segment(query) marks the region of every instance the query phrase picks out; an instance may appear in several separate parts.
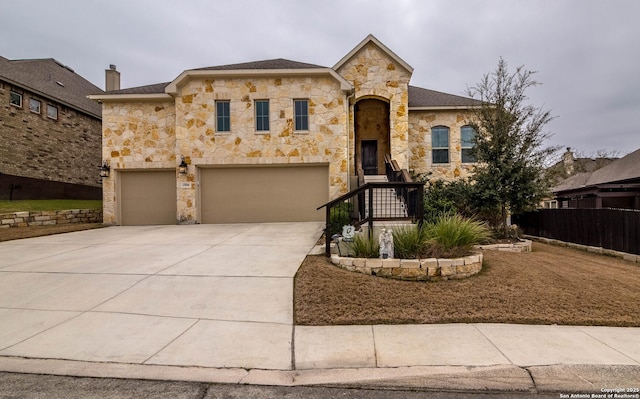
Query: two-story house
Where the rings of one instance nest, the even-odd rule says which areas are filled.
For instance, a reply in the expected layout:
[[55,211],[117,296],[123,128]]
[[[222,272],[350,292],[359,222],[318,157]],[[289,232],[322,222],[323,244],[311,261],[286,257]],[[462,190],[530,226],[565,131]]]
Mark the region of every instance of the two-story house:
[[101,160],[101,106],[86,97],[90,94],[102,93],[102,90],[83,78],[68,67],[53,59],[10,60],[0,56],[0,199],[102,199],[101,183],[97,170]]
[[355,188],[358,174],[383,174],[386,153],[401,167],[415,174],[430,173],[432,178],[451,179],[467,175],[474,161],[470,153],[474,131],[468,126],[472,107],[480,105],[476,100],[409,85],[414,69],[371,34],[332,67],[328,67],[280,59],[186,70],[171,82],[113,91],[90,97],[101,102],[103,109],[103,160],[109,165],[110,173],[104,180],[104,223],[121,224],[223,223],[258,221],[300,221],[323,220],[324,212],[315,210],[318,206]]

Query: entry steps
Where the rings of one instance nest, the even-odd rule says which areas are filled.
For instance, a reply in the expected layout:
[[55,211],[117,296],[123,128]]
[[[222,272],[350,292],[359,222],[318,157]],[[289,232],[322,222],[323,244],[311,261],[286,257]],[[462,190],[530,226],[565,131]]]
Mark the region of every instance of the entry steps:
[[[380,218],[391,217],[408,217],[406,206],[399,196],[396,194],[396,190],[392,188],[377,188],[373,190],[373,211],[374,217]],[[375,182],[388,182],[387,176],[383,175],[364,175],[364,183]],[[369,203],[369,195],[365,195],[365,217],[368,217]]]

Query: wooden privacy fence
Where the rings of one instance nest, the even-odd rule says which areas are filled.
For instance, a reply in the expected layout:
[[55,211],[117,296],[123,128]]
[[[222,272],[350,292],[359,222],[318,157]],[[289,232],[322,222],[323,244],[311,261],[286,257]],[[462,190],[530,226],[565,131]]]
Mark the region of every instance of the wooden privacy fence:
[[618,251],[632,254],[640,255],[640,211],[636,210],[610,209],[542,209],[537,211],[512,216],[512,221],[516,224],[528,235],[548,238],[568,242]]

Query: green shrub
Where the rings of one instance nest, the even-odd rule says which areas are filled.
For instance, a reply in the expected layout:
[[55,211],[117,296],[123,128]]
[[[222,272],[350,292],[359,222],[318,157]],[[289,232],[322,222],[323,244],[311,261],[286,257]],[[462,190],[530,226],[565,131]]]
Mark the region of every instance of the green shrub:
[[351,216],[353,208],[353,204],[346,202],[342,202],[331,208],[330,215],[330,235],[341,233],[344,225],[351,225]]
[[355,257],[366,258],[375,258],[379,257],[379,253],[380,249],[378,241],[369,235],[359,233],[354,236],[353,242],[347,243],[348,246],[353,253]]
[[425,233],[425,230],[416,225],[408,225],[393,229],[394,247],[394,255],[396,258],[411,259],[421,258],[423,254],[427,251],[427,237]]
[[429,245],[429,254],[433,257],[458,257],[468,254],[472,246],[480,243],[488,239],[490,235],[489,230],[484,223],[462,217],[463,216],[457,215],[443,216],[439,217],[435,222],[427,224],[424,228]]

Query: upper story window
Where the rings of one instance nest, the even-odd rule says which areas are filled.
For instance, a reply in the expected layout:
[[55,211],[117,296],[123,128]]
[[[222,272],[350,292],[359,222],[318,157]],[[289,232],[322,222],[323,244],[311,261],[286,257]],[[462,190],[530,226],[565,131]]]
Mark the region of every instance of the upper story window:
[[475,144],[475,139],[476,133],[475,129],[471,126],[463,126],[461,129],[461,161],[464,163],[470,163],[477,162],[474,153],[473,155],[473,151]]
[[12,91],[10,91],[10,104],[18,107],[22,107],[22,94]]
[[51,119],[57,120],[58,118],[58,108],[50,104],[48,104],[47,107],[47,117]]
[[41,112],[41,103],[40,101],[33,98],[30,98],[29,101],[29,108],[32,112],[40,114]]
[[308,100],[294,100],[294,113],[295,127],[295,131],[305,131],[309,130]]
[[432,137],[432,163],[449,163],[449,128],[442,126],[438,126],[431,129]]
[[216,132],[230,132],[230,101],[224,100],[226,101],[216,101]]
[[255,111],[256,131],[269,131],[269,100],[255,100]]

